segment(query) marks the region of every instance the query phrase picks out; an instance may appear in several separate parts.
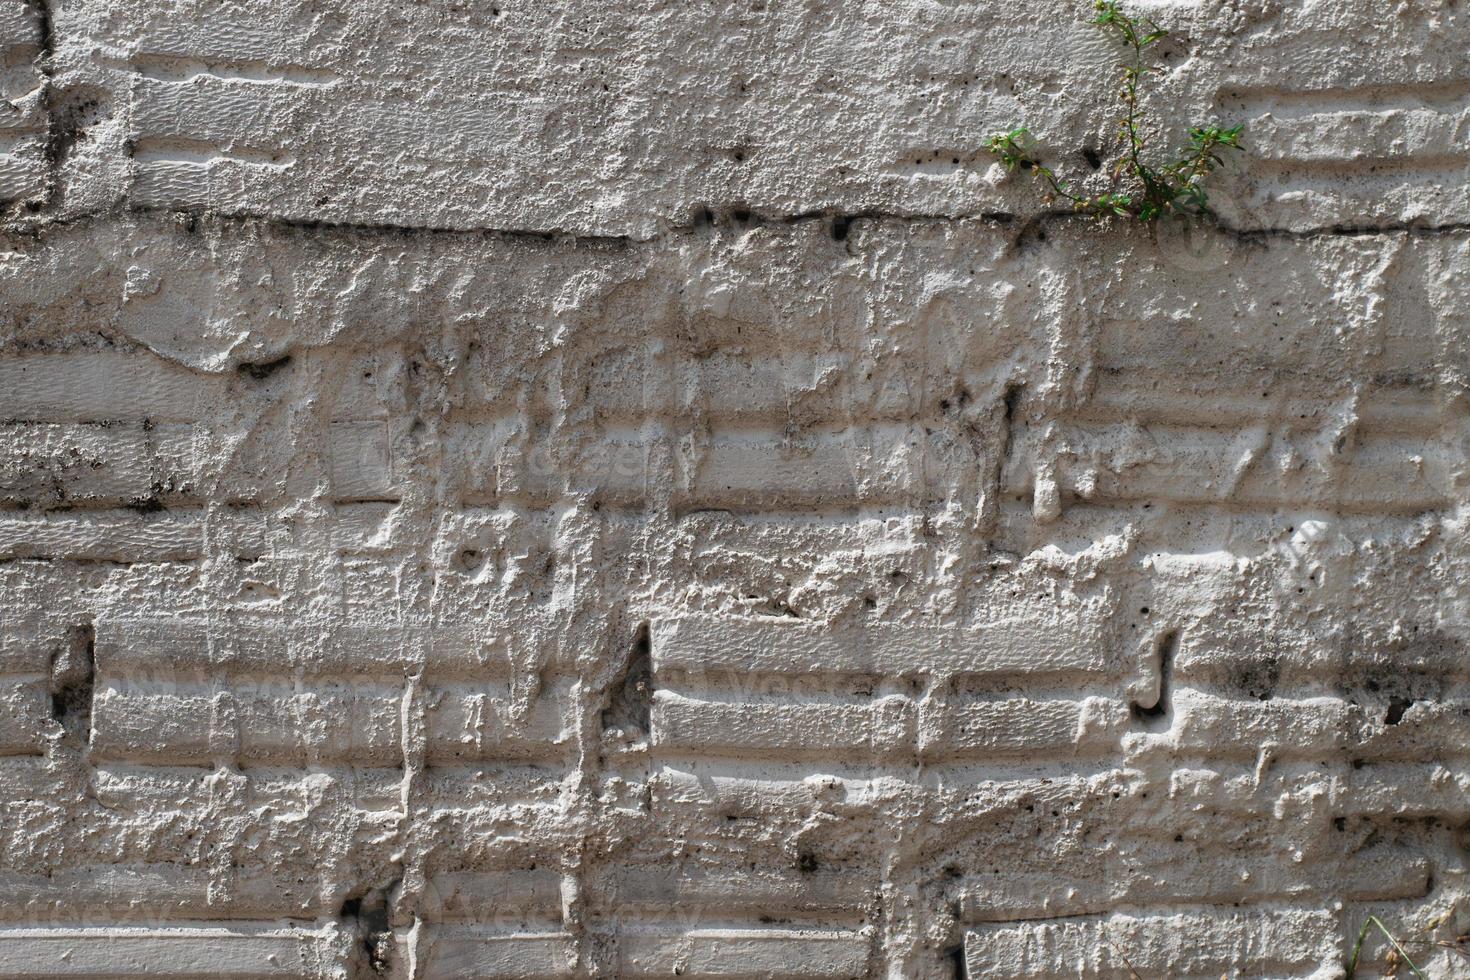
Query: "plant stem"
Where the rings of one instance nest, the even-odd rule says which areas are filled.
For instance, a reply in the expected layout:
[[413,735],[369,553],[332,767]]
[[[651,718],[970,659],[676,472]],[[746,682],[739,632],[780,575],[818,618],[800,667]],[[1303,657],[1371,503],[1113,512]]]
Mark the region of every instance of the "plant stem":
[[1093,25],[1121,41],[1132,54],[1120,60],[1121,78],[1117,97],[1122,109],[1117,122],[1116,139],[1127,146],[1110,169],[1111,189],[1091,197],[1071,192],[1069,184],[1027,150],[1028,132],[1024,127],[991,136],[988,147],[1011,173],[1024,168],[1049,186],[1045,204],[1061,197],[1079,211],[1099,217],[1128,217],[1151,223],[1166,214],[1201,214],[1209,211],[1203,182],[1223,161],[1217,151],[1221,148],[1239,150],[1241,127],[1200,126],[1190,129],[1191,143],[1174,159],[1161,162],[1157,170],[1145,162],[1147,116],[1141,91],[1142,81],[1151,70],[1145,60],[1145,52],[1168,34],[1150,20],[1137,21],[1120,9],[1118,0],[1095,0]]
[[1075,205],[1084,205],[1088,203],[1085,198],[1080,197],[1069,192],[1050,169],[1038,164],[1036,170],[1049,184],[1056,194],[1069,200]]
[[1419,980],[1428,980],[1427,976],[1416,966],[1396,939],[1376,916],[1370,915],[1364,923],[1357,937],[1346,971],[1347,980],[1354,980],[1363,943],[1371,926],[1376,926],[1405,962],[1409,968]]

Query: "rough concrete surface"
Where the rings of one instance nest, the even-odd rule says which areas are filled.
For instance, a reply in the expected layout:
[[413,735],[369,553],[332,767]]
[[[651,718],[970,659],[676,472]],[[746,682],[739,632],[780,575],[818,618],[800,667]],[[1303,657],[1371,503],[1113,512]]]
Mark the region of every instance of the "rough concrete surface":
[[[0,922],[0,977],[785,977],[984,978],[1341,977],[1359,927],[1376,915],[1429,977],[1466,977],[1470,842],[1470,10],[1456,0],[1137,0],[1173,31],[1149,106],[1179,140],[1187,122],[1245,123],[1247,148],[1212,183],[1218,221],[1152,230],[1056,215],[982,151],[989,133],[1024,123],[1068,173],[1111,145],[1115,54],[1072,1],[862,0],[0,0]],[[1374,932],[1357,975],[1383,976],[1389,946]]]

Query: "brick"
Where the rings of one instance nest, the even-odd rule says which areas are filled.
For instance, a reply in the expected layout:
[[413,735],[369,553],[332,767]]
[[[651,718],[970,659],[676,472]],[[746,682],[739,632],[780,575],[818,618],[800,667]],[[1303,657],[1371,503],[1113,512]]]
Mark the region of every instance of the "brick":
[[551,820],[566,772],[559,767],[519,761],[475,760],[468,764],[456,766],[442,764],[430,767],[422,774],[422,786],[416,799],[424,808],[456,813],[467,819],[477,808],[503,806],[525,807],[528,820],[535,814]]
[[554,500],[567,491],[593,493],[604,499],[626,505],[641,501],[657,474],[651,470],[657,438],[652,432],[628,425],[602,427],[595,440],[580,444],[525,439],[505,420],[489,420],[479,423],[456,423],[448,432],[450,474],[445,478],[466,503],[495,503],[503,497]]
[[193,425],[169,424],[145,427],[140,421],[102,425],[0,423],[0,500],[29,504],[85,502],[94,505],[121,505],[136,501],[171,504],[203,490],[196,458],[198,436]]
[[403,759],[399,729],[400,693],[324,688],[290,693],[280,687],[254,692],[249,684],[236,684],[220,692],[194,691],[151,690],[149,686],[100,689],[94,702],[92,746],[98,758],[169,764],[205,764],[220,754],[257,763],[282,762],[305,764],[313,760],[348,761],[363,765],[388,765]]
[[330,935],[242,924],[238,927],[218,926],[208,928],[156,930],[136,929],[0,930],[0,978],[134,976],[186,978],[203,975],[226,976],[240,980],[272,978],[345,978],[345,951],[339,951]]
[[1465,641],[1447,632],[1436,631],[1420,640],[1386,646],[1360,641],[1338,629],[1322,629],[1253,620],[1212,622],[1206,630],[1184,636],[1174,662],[1180,675],[1221,687],[1232,687],[1254,697],[1276,693],[1276,688],[1315,683],[1346,674],[1344,681],[1371,672],[1408,672],[1455,678],[1465,676]]
[[68,775],[48,765],[47,760],[26,755],[16,756],[0,756],[0,777],[11,800],[47,800],[63,798],[69,787]]
[[1287,854],[1243,860],[1208,841],[1169,845],[1138,840],[1135,847],[1142,856],[1128,859],[1086,858],[1054,864],[1042,870],[1012,869],[966,879],[961,907],[968,922],[1009,922],[1017,920],[1047,920],[1106,913],[1117,907],[1142,905],[1227,906],[1243,902],[1349,899],[1410,900],[1424,896],[1431,877],[1429,861],[1403,847],[1376,847],[1336,860],[1293,862]]
[[23,140],[18,147],[19,152],[0,153],[0,199],[11,200],[39,196],[45,187],[44,169],[42,163],[42,140],[38,137],[28,140]]
[[486,934],[461,928],[434,933],[429,953],[424,962],[424,968],[430,975],[483,977],[489,980],[512,978],[523,980],[569,976],[577,957],[571,937],[559,931],[519,934]]
[[[184,869],[162,866],[152,867],[102,868],[94,866],[82,869],[57,868],[45,875],[0,871],[0,879],[9,900],[1,917],[7,923],[57,930],[101,917],[112,917],[130,924],[156,924],[187,917],[190,904],[206,905],[207,878]],[[208,917],[218,917],[217,910]]]
[[380,498],[394,496],[396,487],[389,449],[389,433],[387,423],[375,420],[341,420],[330,423],[328,430],[327,451],[333,491],[338,499]]
[[[201,375],[148,354],[89,351],[83,352],[36,354],[0,359],[0,418],[28,421],[91,422],[114,420],[137,422],[145,418],[157,421],[194,422],[226,400],[226,384],[222,378]],[[123,376],[129,380],[125,387],[114,383]]]
[[656,807],[673,811],[686,810],[720,812],[730,809],[772,817],[809,803],[812,791],[802,782],[810,773],[810,767],[805,765],[784,769],[776,762],[766,761],[757,773],[699,772],[672,767],[651,785],[650,793]]
[[199,557],[204,551],[203,527],[199,515],[188,511],[142,514],[129,511],[99,511],[0,517],[0,558],[57,558],[130,562],[152,561],[156,562],[185,561]]
[[352,623],[337,618],[284,620],[280,617],[241,613],[210,622],[177,618],[103,618],[96,625],[97,658],[114,670],[171,679],[195,679],[217,670],[270,675],[300,669],[313,676],[349,675],[374,678],[402,677],[420,665],[434,677],[470,676],[506,679],[512,670],[503,645],[474,627],[438,626],[412,622]]
[[561,883],[558,874],[547,870],[512,870],[508,871],[457,871],[437,874],[430,879],[425,906],[431,921],[475,921],[489,916],[506,923],[515,917],[541,917],[559,918],[561,905]]
[[1019,618],[996,621],[965,630],[918,627],[878,627],[837,633],[801,625],[711,617],[672,618],[653,624],[653,661],[655,670],[679,669],[692,671],[789,674],[958,675],[1014,674],[1078,671],[1101,674],[1110,664],[1098,640],[1100,623],[1089,623],[1086,616],[1058,616],[1052,621]]
[[928,440],[922,429],[874,428],[838,433],[819,433],[797,439],[760,431],[719,433],[684,460],[690,499],[701,506],[758,507],[804,507],[818,501],[829,507],[833,501],[872,503],[898,501],[923,496],[923,478]]
[[[1353,746],[1354,757],[1378,760],[1399,760],[1408,761],[1456,757],[1470,742],[1470,701],[1459,698],[1446,698],[1433,702],[1416,702],[1408,705],[1395,717],[1393,703],[1384,714],[1373,717]],[[1390,725],[1388,718],[1396,719]]]
[[1094,697],[1081,701],[1016,699],[994,701],[928,705],[920,716],[920,750],[926,762],[957,758],[990,759],[1004,757],[1068,756],[1076,753],[1116,750],[1128,719],[1127,707],[1120,701]]
[[33,11],[23,3],[15,2],[8,2],[0,6],[0,45],[9,46],[34,46],[37,42],[39,34]]
[[1133,969],[1144,975],[1165,973],[1177,977],[1214,977],[1234,971],[1249,975],[1309,972],[1318,967],[1336,942],[1337,928],[1333,915],[1310,910],[1249,912],[1223,910],[1140,916],[1122,914],[975,929],[965,933],[966,968],[972,976],[1003,975],[1020,978],[1126,978]]
[[52,928],[83,924],[102,915],[133,925],[159,924],[175,918],[218,918],[221,910],[208,908],[209,870],[157,863],[148,865],[90,866],[79,868],[56,868],[43,875],[0,870],[0,882],[9,900],[0,915],[4,920]]
[[1470,772],[1461,764],[1430,761],[1408,763],[1365,764],[1360,768],[1351,766],[1343,777],[1334,798],[1335,805],[1344,813],[1354,815],[1418,817],[1436,817],[1457,822],[1470,816]]
[[592,890],[599,905],[611,911],[645,910],[650,913],[668,915],[707,908],[718,908],[723,913],[749,915],[843,913],[854,915],[870,901],[877,882],[865,882],[861,875],[817,870],[795,877],[716,866],[704,870],[655,867],[621,867],[608,869]]
[[517,713],[508,687],[484,689],[465,686],[435,686],[427,692],[426,736],[429,740],[428,755],[429,762],[449,764],[460,761],[488,758],[530,760],[555,760],[563,755],[570,739],[561,701],[566,695],[565,690],[544,690],[529,707],[526,717],[522,718]]
[[[1258,507],[1330,507],[1344,511],[1416,513],[1442,507],[1448,502],[1449,473],[1432,460],[1429,433],[1419,440],[1361,432],[1351,453],[1351,465],[1338,474],[1323,468],[1286,481],[1257,463],[1278,435],[1271,430],[1199,428],[1151,424],[1144,430],[1131,423],[1116,426],[1068,427],[1063,437],[1080,464],[1063,466],[1059,475],[1063,489],[1084,499],[1115,500],[1163,500],[1199,504],[1223,502]],[[1008,484],[1013,493],[1033,490],[1030,474],[1020,474]],[[1120,444],[1133,447],[1125,456],[1113,448]]]
[[17,0],[8,0],[0,6],[0,47],[11,66],[7,111],[0,115],[0,200],[38,199],[45,191],[47,179],[45,152],[46,119],[40,106],[18,98],[39,81],[40,73],[26,61],[39,49],[40,33],[38,21],[32,8]]
[[1339,759],[1346,753],[1357,759],[1387,760],[1423,758],[1456,751],[1464,743],[1470,722],[1470,706],[1455,700],[1408,706],[1392,725],[1387,723],[1384,715],[1336,698],[1249,700],[1220,698],[1192,691],[1177,694],[1171,736],[1175,745],[1182,749],[1221,758],[1232,755],[1254,757],[1264,748],[1278,758]]
[[667,976],[676,972],[709,977],[742,977],[780,974],[801,977],[853,977],[867,974],[870,941],[858,933],[794,929],[770,930],[696,930],[676,935],[623,935],[618,941],[618,975],[633,977]]
[[[1281,188],[1299,195],[1308,190],[1314,199],[1313,217],[1358,212],[1375,193],[1380,199],[1376,212],[1386,217],[1399,208],[1412,208],[1444,183],[1451,189],[1470,167],[1463,137],[1470,106],[1463,80],[1382,87],[1349,87],[1312,93],[1268,91],[1241,95],[1236,105],[1263,146],[1253,170],[1260,187],[1251,203],[1267,211],[1280,210],[1287,221],[1296,216],[1288,208],[1271,208],[1272,191]],[[1451,192],[1435,202],[1440,208],[1457,209],[1465,207],[1464,196]]]
[[1175,718],[1171,726],[1171,735],[1179,749],[1217,756],[1242,755],[1253,758],[1264,749],[1285,758],[1336,758],[1351,741],[1358,714],[1345,702],[1334,698],[1251,700],[1222,699],[1192,691],[1180,693],[1173,698]]
[[897,697],[880,699],[868,705],[779,704],[716,702],[690,699],[667,691],[656,692],[652,710],[653,744],[671,754],[683,753],[812,759],[849,758],[912,752],[915,741],[916,712],[911,702]]
[[0,755],[39,755],[43,751],[48,725],[51,719],[51,700],[45,684],[36,680],[25,680],[13,676],[0,678]]

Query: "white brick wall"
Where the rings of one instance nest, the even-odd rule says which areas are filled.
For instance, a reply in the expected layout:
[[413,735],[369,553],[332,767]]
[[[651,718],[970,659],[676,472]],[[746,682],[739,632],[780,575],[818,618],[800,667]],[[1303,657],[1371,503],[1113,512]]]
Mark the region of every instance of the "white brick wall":
[[[1249,150],[1217,177],[1217,223],[1143,230],[1044,213],[1024,181],[1003,179],[981,148],[989,132],[1024,122],[1067,169],[1107,139],[1111,54],[1082,23],[1088,4],[796,3],[200,3],[0,0],[0,917],[0,977],[797,977],[972,978],[1340,977],[1359,927],[1377,915],[1431,977],[1465,976],[1470,810],[1470,551],[1466,551],[1470,266],[1468,21],[1452,2],[1395,6],[1136,1],[1178,33],[1153,106],[1169,118],[1245,123]],[[1383,975],[1387,944],[1372,936],[1359,975]]]

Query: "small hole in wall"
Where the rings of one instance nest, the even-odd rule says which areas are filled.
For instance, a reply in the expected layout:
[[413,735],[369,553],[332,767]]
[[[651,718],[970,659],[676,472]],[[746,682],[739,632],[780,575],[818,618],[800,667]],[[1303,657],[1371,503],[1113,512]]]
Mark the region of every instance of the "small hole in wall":
[[646,735],[650,731],[653,694],[653,680],[651,664],[651,636],[649,623],[643,622],[639,626],[627,653],[626,666],[622,675],[610,688],[601,718],[604,731],[615,729],[632,736]]
[[265,362],[244,362],[238,365],[237,372],[256,381],[262,381],[291,364],[291,355],[285,355],[271,361]]
[[95,630],[89,622],[74,630],[63,648],[55,654],[51,667],[51,703],[53,720],[61,724],[65,733],[65,742],[75,747],[84,747],[90,742],[95,680]]
[[1158,675],[1158,694],[1153,704],[1144,705],[1134,701],[1131,706],[1131,712],[1135,725],[1153,733],[1168,729],[1170,716],[1169,689],[1173,666],[1179,643],[1179,632],[1171,630],[1161,635],[1155,648],[1156,668]]
[[968,980],[968,969],[963,942],[948,949],[942,954],[951,967],[954,980]]
[[1101,168],[1102,162],[1101,156],[1095,148],[1089,146],[1082,149],[1081,154],[1090,169],[1095,171]]
[[279,598],[279,590],[266,583],[255,581],[247,581],[241,586],[240,595],[245,601],[259,601]]
[[344,900],[338,917],[357,932],[366,966],[375,974],[384,975],[391,969],[394,950],[394,939],[387,906],[387,895],[398,882],[388,886],[370,891],[365,896],[353,897]]
[[1398,697],[1390,698],[1389,706],[1384,719],[1385,724],[1392,726],[1400,723],[1409,707],[1414,704],[1414,700]]

